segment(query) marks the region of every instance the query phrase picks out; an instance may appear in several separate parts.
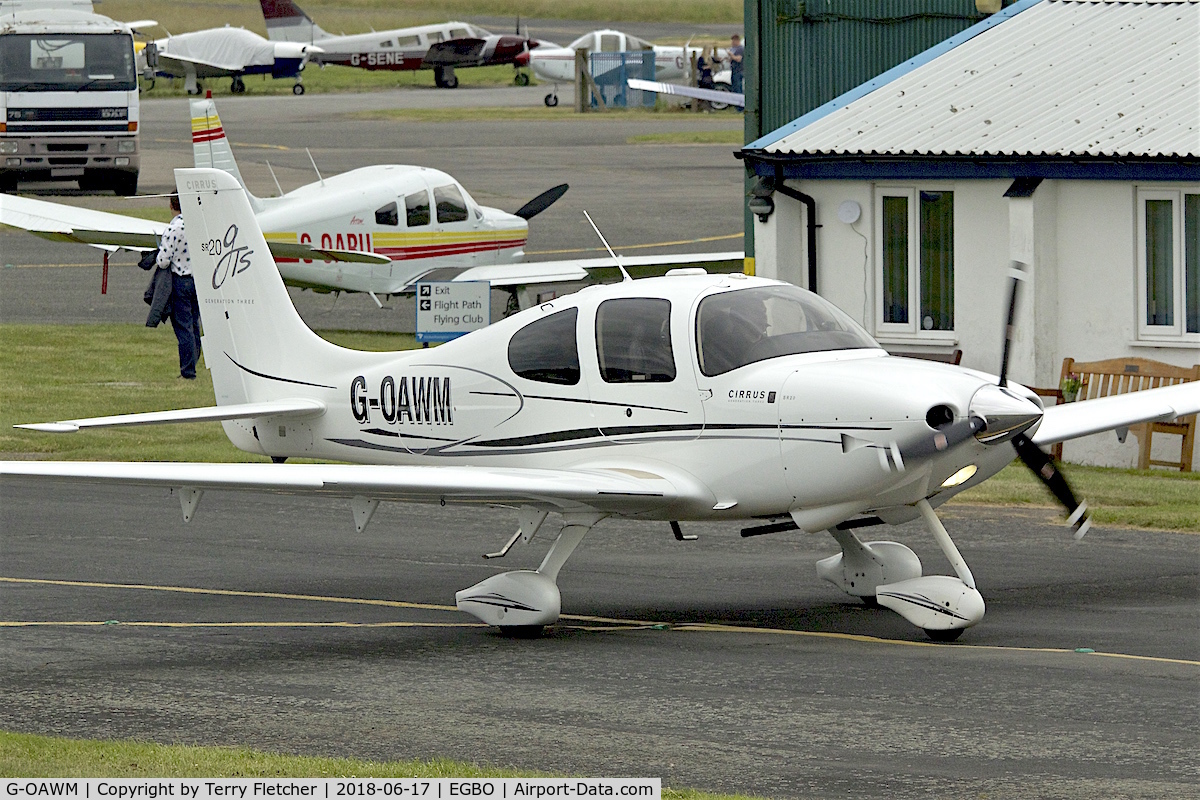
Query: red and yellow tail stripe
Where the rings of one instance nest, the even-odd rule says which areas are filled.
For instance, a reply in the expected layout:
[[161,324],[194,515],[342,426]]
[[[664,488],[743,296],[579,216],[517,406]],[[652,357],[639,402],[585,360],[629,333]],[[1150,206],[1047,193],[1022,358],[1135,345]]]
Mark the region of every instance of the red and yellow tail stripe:
[[215,115],[208,117],[193,117],[191,121],[192,135],[193,144],[205,143],[226,138],[219,117]]

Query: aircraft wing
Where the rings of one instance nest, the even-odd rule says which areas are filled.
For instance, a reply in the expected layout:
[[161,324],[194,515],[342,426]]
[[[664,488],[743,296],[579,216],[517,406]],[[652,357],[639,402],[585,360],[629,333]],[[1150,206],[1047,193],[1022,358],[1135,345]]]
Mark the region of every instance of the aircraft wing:
[[630,78],[627,82],[630,88],[672,95],[685,96],[717,103],[726,104],[741,107],[745,106],[745,98],[744,94],[647,80]]
[[486,60],[484,50],[487,44],[486,40],[476,37],[462,37],[436,43],[430,45],[423,59],[423,65],[428,67],[437,66],[475,66],[480,65]]
[[7,194],[0,194],[0,223],[25,230],[48,240],[75,242],[104,248],[153,249],[158,246],[158,238],[167,226],[165,223]]
[[1041,423],[1032,439],[1036,445],[1047,446],[1075,438],[1146,422],[1165,422],[1200,412],[1200,382],[1191,382],[1177,385],[1046,407]]
[[[159,239],[168,224],[133,217],[7,194],[0,194],[0,223],[22,229],[48,240],[74,242],[105,249],[151,250],[157,248]],[[300,259],[387,264],[391,260],[386,256],[364,251],[317,248],[301,243],[268,241],[268,247],[274,257]]]
[[662,508],[680,500],[711,500],[700,487],[689,487],[643,470],[494,468],[463,466],[393,466],[325,464],[10,461],[0,463],[0,476],[27,476],[76,482],[157,486],[201,490],[239,490],[286,494],[312,493],[331,496],[412,502],[527,505],[546,510],[634,514]]
[[[453,281],[489,281],[493,287],[590,280],[599,281],[617,281],[621,279],[616,260],[610,257],[539,262],[525,262],[508,265],[479,266],[467,269],[453,277]],[[622,257],[619,261],[634,278],[665,274],[668,270],[678,268],[702,268],[711,273],[741,272],[744,267],[744,252],[732,252]]]

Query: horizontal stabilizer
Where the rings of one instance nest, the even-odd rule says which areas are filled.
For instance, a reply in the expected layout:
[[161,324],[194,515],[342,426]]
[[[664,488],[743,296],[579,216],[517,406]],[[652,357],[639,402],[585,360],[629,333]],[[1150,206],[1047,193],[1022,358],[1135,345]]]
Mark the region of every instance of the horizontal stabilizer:
[[391,260],[388,256],[366,251],[329,249],[315,248],[306,244],[272,241],[268,240],[267,245],[273,257],[278,258],[303,259],[321,261],[331,261],[379,264],[389,264]]
[[13,427],[44,432],[76,432],[82,429],[124,426],[218,421],[264,417],[300,417],[317,415],[325,412],[325,404],[316,400],[305,398],[297,398],[254,403],[131,414],[43,423],[21,424]]

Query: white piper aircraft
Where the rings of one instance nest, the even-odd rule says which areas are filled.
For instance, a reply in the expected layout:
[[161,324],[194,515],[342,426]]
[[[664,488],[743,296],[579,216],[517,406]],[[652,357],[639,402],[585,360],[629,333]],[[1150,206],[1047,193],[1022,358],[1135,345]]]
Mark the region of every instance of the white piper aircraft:
[[[416,280],[434,270],[453,268],[455,272],[479,266],[510,265],[515,269],[496,278],[524,284],[527,270],[520,269],[528,233],[528,219],[545,209],[566,191],[565,183],[544,193],[513,214],[479,205],[456,179],[440,170],[408,165],[374,165],[321,179],[275,198],[260,198],[246,192],[284,278],[289,284],[324,291],[368,292],[375,298],[409,290]],[[159,222],[0,193],[0,222],[52,240],[77,242],[105,249],[153,250],[167,224]],[[191,125],[195,165],[223,168],[245,186],[212,98],[191,100]],[[531,282],[568,277],[579,281],[588,276],[584,269],[565,270],[540,266],[528,272]]]
[[[458,608],[515,634],[535,633],[560,617],[557,574],[588,531],[608,515],[669,522],[680,539],[679,521],[750,521],[744,536],[786,529],[831,532],[843,552],[818,563],[818,573],[849,593],[895,610],[935,639],[950,640],[982,619],[985,605],[971,573],[933,510],[948,498],[986,479],[1019,455],[1065,501],[1079,536],[1088,528],[1087,513],[1039,446],[1104,430],[1200,412],[1200,385],[1188,384],[1043,409],[1034,393],[1001,378],[949,365],[891,357],[848,316],[820,297],[793,285],[740,275],[708,275],[699,270],[591,287],[537,306],[434,349],[387,353],[353,351],[325,342],[306,327],[293,308],[244,191],[232,175],[215,169],[176,171],[201,310],[205,361],[212,373],[217,406],[19,426],[36,430],[69,432],[97,427],[219,420],[235,446],[278,462],[300,457],[360,463],[273,464],[0,461],[0,475],[180,488],[185,521],[208,489],[351,497],[355,523],[362,530],[381,500],[519,507],[520,529],[496,555],[537,534],[553,511],[564,523],[538,569],[502,572],[456,594]],[[855,528],[923,519],[954,568],[955,576],[924,575],[919,557],[903,543],[859,540]]]
[[[510,307],[525,308],[544,298],[575,289],[612,271],[615,261],[605,258],[524,263],[529,220],[567,192],[567,183],[551,188],[512,213],[479,205],[455,178],[438,170],[412,165],[374,165],[321,179],[275,198],[259,198],[245,191],[286,283],[320,292],[366,292],[382,307],[381,297],[413,291],[415,281],[435,273],[442,280],[485,281],[511,294]],[[167,224],[9,194],[0,194],[0,222],[54,241],[70,241],[108,250],[153,250]],[[191,125],[195,166],[223,168],[245,186],[212,98],[191,100]],[[660,273],[668,267],[702,265],[711,270],[741,269],[742,252],[719,252],[695,255],[642,256],[627,261],[631,268]]]

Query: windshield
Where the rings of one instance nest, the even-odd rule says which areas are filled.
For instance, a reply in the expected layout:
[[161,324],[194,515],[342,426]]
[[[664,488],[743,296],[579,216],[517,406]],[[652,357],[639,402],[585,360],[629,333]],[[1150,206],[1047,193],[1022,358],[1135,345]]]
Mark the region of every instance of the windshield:
[[59,35],[8,34],[0,37],[0,91],[92,91],[133,90],[137,88],[132,39],[128,34],[109,33],[105,34]]
[[845,313],[821,297],[798,287],[779,285],[725,292],[708,296],[701,301],[697,317],[698,355],[702,373],[711,377],[753,363],[778,356],[823,351],[881,347],[874,339]]

